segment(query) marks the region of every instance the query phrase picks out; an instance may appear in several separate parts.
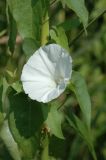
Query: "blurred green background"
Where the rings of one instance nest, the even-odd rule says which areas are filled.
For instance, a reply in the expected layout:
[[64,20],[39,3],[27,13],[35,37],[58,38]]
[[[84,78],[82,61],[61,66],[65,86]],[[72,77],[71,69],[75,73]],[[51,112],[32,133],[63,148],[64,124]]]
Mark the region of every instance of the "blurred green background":
[[[70,47],[70,53],[73,58],[73,69],[80,72],[86,80],[91,99],[92,105],[92,129],[95,148],[96,153],[99,160],[106,160],[106,13],[100,17],[89,27],[88,31],[88,35],[82,34]],[[8,37],[8,24],[6,16],[6,0],[0,0],[0,76],[5,75],[9,83],[19,79],[22,67],[25,61],[24,50],[22,46],[22,41],[20,37],[17,38],[17,42],[14,53],[11,58],[7,45]],[[73,129],[71,129],[71,133],[68,132],[68,127],[65,127],[64,132],[66,136],[66,140],[60,140],[55,137],[52,138],[50,145],[50,153],[59,160],[63,159],[64,160],[75,160],[79,159],[86,160],[90,160],[92,159],[87,148],[81,138],[75,133]],[[82,26],[79,21],[75,14],[67,8],[63,9],[60,3],[55,3],[51,8],[51,12],[50,25],[57,26],[62,26],[66,33],[69,44],[75,38],[82,28]],[[89,22],[98,15],[106,8],[106,0],[86,0],[86,5],[89,12]],[[12,160],[12,159],[7,150],[1,140],[0,142],[0,160]],[[9,73],[7,73],[8,69],[14,72],[14,78],[11,79]],[[63,126],[68,125],[64,122]],[[67,23],[64,23],[64,19],[66,20]],[[53,147],[56,144],[57,148]],[[73,104],[76,106],[78,104]]]

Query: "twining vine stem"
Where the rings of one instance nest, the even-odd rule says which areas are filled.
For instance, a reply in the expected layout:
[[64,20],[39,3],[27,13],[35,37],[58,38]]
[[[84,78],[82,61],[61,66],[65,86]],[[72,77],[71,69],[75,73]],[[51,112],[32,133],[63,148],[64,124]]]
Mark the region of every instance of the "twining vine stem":
[[[76,37],[69,43],[69,47],[71,47],[75,42],[76,41],[80,38],[80,37],[85,31],[85,29],[82,29]],[[104,11],[97,16],[87,25],[86,29],[88,29],[95,21],[106,13],[106,8]]]

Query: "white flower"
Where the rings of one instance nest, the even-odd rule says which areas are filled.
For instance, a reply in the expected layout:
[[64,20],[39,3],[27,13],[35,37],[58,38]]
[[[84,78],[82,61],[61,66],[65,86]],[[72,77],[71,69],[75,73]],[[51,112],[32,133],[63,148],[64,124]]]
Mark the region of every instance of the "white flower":
[[23,84],[23,88],[26,94],[28,94],[31,99],[41,102],[45,103],[50,101],[58,97],[65,89],[68,82],[71,77],[72,69],[72,59],[67,52],[67,51],[60,46],[56,44],[52,44],[45,46],[41,47],[29,58],[28,62],[24,65],[21,77],[21,80]]

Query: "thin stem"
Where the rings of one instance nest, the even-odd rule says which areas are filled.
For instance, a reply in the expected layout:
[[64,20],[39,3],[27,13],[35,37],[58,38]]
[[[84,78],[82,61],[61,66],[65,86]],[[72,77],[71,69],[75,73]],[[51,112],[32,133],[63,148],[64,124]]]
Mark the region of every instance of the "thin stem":
[[[106,8],[104,11],[97,16],[87,25],[86,29],[88,29],[95,21],[106,13]],[[76,42],[79,37],[80,39],[80,37],[85,31],[85,29],[82,29],[76,37],[69,43],[69,47],[71,47],[75,42],[75,40]]]
[[51,5],[53,5],[56,1],[57,0],[53,0],[50,4]]
[[50,159],[49,156],[49,140],[48,135],[46,135],[44,140],[43,141],[43,147],[42,145],[43,149],[41,155],[41,160],[49,160]]
[[[42,24],[44,24],[48,21],[52,19],[52,16],[48,17],[45,21],[44,20]],[[55,5],[56,0],[55,0],[51,2],[50,5],[51,7],[54,3]],[[57,2],[58,2],[58,1],[57,0]],[[56,11],[55,12],[56,14]]]
[[[49,30],[49,23],[48,19],[49,19],[48,15],[48,11],[47,11],[45,16],[43,20],[41,32],[41,45],[43,45],[47,43],[48,42]],[[44,24],[44,22],[45,22],[45,23]]]
[[58,110],[62,109],[60,108],[63,107],[66,102],[68,98],[67,96],[64,101],[62,103],[57,109]]

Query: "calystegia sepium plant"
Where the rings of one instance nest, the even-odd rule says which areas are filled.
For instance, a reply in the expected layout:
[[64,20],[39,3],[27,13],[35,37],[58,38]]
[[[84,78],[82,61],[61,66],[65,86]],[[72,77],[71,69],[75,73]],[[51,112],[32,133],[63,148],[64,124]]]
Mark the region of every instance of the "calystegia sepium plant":
[[[95,150],[93,137],[94,137],[91,127],[91,102],[86,83],[85,77],[80,72],[79,68],[76,67],[77,61],[81,61],[75,55],[75,48],[81,51],[81,46],[79,46],[77,40],[82,38],[82,33],[86,40],[89,33],[87,32],[88,28],[98,17],[95,18],[89,22],[89,16],[87,7],[85,4],[84,0],[7,0],[5,3],[6,12],[5,12],[7,27],[0,33],[0,37],[5,35],[5,52],[6,62],[4,66],[0,67],[0,144],[3,144],[2,150],[3,152],[0,151],[0,160],[57,160],[55,159],[64,160],[77,160],[79,154],[78,150],[82,153],[84,152],[82,159],[92,159],[97,160]],[[2,155],[5,153],[6,156]]]

